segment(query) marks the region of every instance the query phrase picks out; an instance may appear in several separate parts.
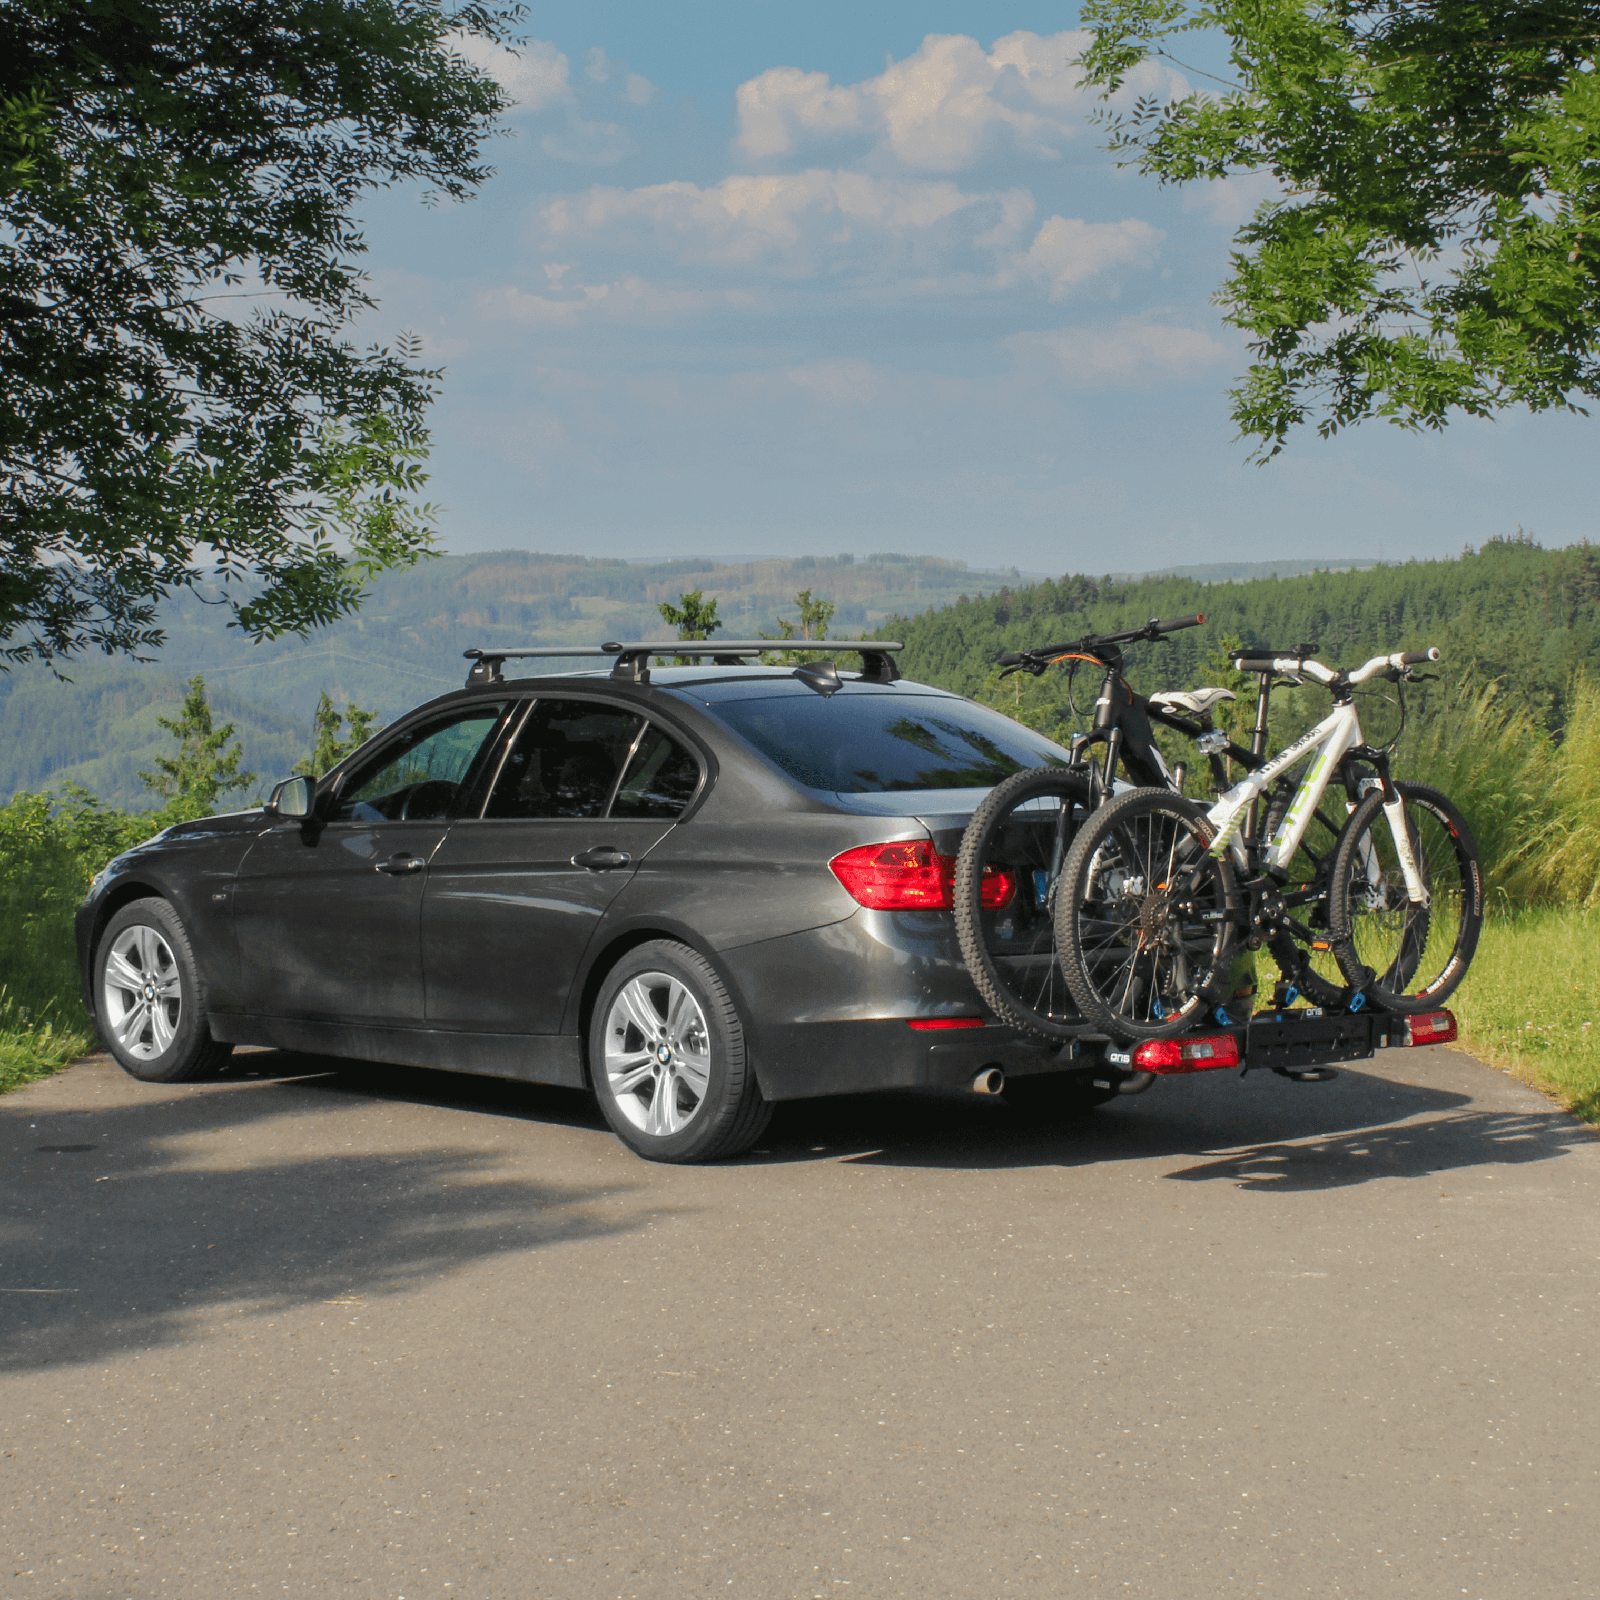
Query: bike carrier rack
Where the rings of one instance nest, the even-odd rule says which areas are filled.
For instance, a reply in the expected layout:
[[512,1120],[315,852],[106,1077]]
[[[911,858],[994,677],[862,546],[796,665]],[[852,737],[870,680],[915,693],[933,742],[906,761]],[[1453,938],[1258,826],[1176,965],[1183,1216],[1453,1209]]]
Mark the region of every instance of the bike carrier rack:
[[[1391,1016],[1371,1010],[1350,1012],[1313,1007],[1262,1011],[1241,1022],[1195,1028],[1174,1038],[1127,1046],[1105,1041],[1101,1060],[1126,1074],[1175,1075],[1237,1067],[1241,1076],[1264,1069],[1296,1082],[1326,1082],[1338,1077],[1336,1066],[1373,1058],[1379,1049],[1448,1042],[1456,1037],[1455,1015],[1445,1009],[1413,1017]],[[1061,1053],[1081,1058],[1093,1048],[1089,1041],[1075,1042]]]

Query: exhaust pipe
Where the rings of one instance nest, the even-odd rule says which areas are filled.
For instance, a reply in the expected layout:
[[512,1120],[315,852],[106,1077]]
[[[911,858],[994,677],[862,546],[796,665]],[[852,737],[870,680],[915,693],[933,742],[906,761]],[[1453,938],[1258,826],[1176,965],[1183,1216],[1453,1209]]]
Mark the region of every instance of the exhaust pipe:
[[1120,1081],[1117,1086],[1117,1093],[1124,1095],[1141,1094],[1155,1082],[1157,1074],[1150,1072],[1134,1072]]
[[1001,1095],[1005,1086],[1005,1074],[999,1066],[989,1065],[979,1070],[971,1081],[970,1087],[973,1092],[983,1095]]

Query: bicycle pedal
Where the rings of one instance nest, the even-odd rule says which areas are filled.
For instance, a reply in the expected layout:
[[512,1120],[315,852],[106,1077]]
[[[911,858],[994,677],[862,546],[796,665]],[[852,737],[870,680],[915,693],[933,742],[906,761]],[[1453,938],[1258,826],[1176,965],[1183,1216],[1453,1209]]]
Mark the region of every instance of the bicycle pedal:
[[1303,1083],[1326,1082],[1337,1078],[1339,1074],[1335,1069],[1324,1067],[1298,1069],[1276,1066],[1270,1069],[1278,1075],[1293,1081]]

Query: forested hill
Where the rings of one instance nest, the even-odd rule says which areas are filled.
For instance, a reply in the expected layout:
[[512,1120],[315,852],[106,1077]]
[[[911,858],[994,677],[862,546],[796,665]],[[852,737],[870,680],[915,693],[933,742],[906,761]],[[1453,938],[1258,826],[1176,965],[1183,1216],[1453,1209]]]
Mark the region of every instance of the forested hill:
[[310,744],[311,713],[321,693],[375,710],[382,722],[464,681],[466,647],[567,644],[664,635],[658,604],[697,588],[716,598],[728,634],[777,633],[779,618],[793,618],[795,592],[808,589],[835,603],[834,631],[877,630],[889,614],[910,614],[1019,581],[1021,574],[970,570],[965,562],[896,553],[772,558],[733,563],[690,559],[652,562],[518,551],[445,556],[379,579],[361,612],[311,636],[252,645],[227,627],[227,612],[204,593],[176,595],[162,611],[167,643],[150,665],[92,658],[62,664],[68,683],[38,665],[0,672],[0,804],[13,793],[75,780],[113,804],[135,808],[154,803],[136,775],[172,744],[156,719],[174,714],[188,676],[203,673],[221,719],[234,721],[247,766],[267,783],[288,773]]
[[1230,567],[1203,569],[1212,582],[1176,574],[1130,579],[1078,576],[1033,583],[924,556],[812,557],[733,564],[682,561],[653,564],[511,552],[449,557],[382,579],[361,613],[313,636],[253,647],[226,628],[223,609],[186,595],[167,608],[168,644],[155,664],[89,661],[67,665],[68,684],[38,666],[0,674],[0,804],[17,790],[41,790],[71,779],[120,807],[152,803],[136,774],[172,745],[156,718],[175,713],[187,676],[203,672],[220,718],[236,723],[247,766],[267,784],[291,771],[310,743],[310,714],[320,692],[376,710],[381,721],[464,681],[461,651],[469,645],[561,644],[663,634],[656,603],[697,587],[717,598],[728,636],[775,631],[801,588],[836,604],[832,634],[904,637],[906,674],[975,694],[1055,729],[1065,711],[1066,675],[995,684],[992,665],[999,652],[1202,610],[1210,620],[1167,647],[1141,646],[1129,653],[1130,674],[1144,688],[1220,681],[1207,660],[1225,634],[1280,647],[1313,644],[1329,662],[1357,662],[1376,651],[1439,644],[1446,654],[1446,685],[1463,682],[1463,668],[1501,678],[1553,728],[1561,721],[1561,695],[1574,665],[1600,669],[1600,549],[1586,545],[1553,552],[1514,538],[1453,560],[1345,570],[1273,578]]
[[[1244,582],[1206,584],[1180,576],[1124,581],[1074,575],[999,592],[884,625],[908,646],[901,666],[906,675],[992,699],[994,663],[1001,652],[1130,628],[1149,619],[1205,612],[1207,625],[1175,635],[1170,646],[1139,644],[1129,650],[1129,675],[1137,688],[1184,687],[1219,680],[1209,661],[1225,635],[1287,651],[1308,644],[1329,665],[1355,665],[1379,652],[1440,646],[1449,681],[1500,679],[1517,702],[1528,704],[1552,729],[1560,725],[1565,688],[1580,665],[1600,675],[1600,547],[1586,543],[1550,552],[1521,536],[1494,540],[1457,558]],[[1064,696],[1064,674],[1051,674],[1031,691],[1040,706]]]

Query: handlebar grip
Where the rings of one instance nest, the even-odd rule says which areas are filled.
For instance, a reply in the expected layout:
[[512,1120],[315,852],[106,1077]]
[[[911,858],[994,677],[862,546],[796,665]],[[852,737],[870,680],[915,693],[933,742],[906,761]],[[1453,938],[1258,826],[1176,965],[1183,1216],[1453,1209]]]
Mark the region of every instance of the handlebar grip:
[[1400,657],[1400,664],[1407,666],[1438,661],[1441,657],[1441,652],[1436,646],[1425,651],[1403,653]]
[[1024,656],[1015,652],[1004,652],[998,657],[997,664],[1001,666],[1013,666],[1023,663]]
[[1234,658],[1234,669],[1243,672],[1271,672],[1274,668],[1274,658],[1255,658],[1243,656]]
[[1157,633],[1166,633],[1202,625],[1206,620],[1204,614],[1197,614],[1187,617],[1162,621],[1153,620],[1151,625]]

